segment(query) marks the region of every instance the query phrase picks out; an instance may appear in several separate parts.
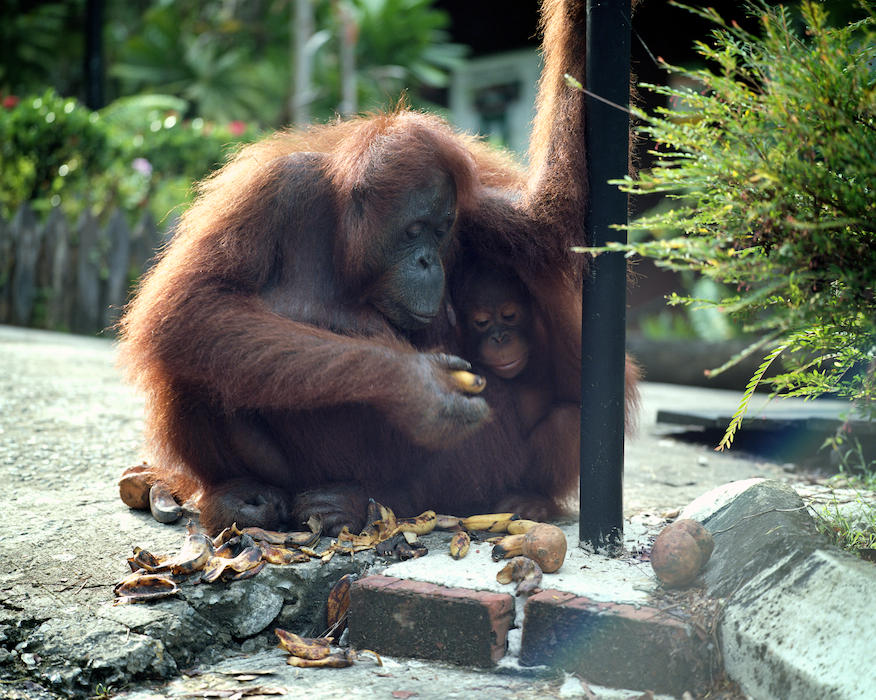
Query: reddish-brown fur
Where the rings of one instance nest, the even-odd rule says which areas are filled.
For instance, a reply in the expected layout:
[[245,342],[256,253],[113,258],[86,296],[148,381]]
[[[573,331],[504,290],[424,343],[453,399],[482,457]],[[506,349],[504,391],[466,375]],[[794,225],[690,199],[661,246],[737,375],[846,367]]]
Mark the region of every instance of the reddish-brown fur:
[[[544,9],[546,63],[528,178],[473,139],[457,134],[438,118],[404,110],[296,132],[287,131],[243,149],[232,162],[201,184],[197,201],[185,214],[175,237],[144,281],[122,320],[121,362],[132,381],[146,394],[149,460],[180,496],[200,495],[203,525],[212,532],[231,523],[288,528],[320,513],[328,529],[361,524],[369,496],[395,509],[399,515],[414,515],[428,508],[455,513],[510,508],[537,519],[554,515],[578,478],[577,454],[532,470],[530,454],[534,440],[554,441],[558,429],[575,431],[580,380],[581,282],[586,260],[568,249],[584,242],[583,215],[587,201],[583,139],[583,95],[564,85],[563,72],[583,77],[584,3],[549,0]],[[480,400],[460,395],[432,351],[458,353],[453,311],[448,305],[425,330],[403,333],[367,300],[382,284],[383,224],[404,192],[427,185],[440,171],[451,176],[459,210],[455,246],[478,258],[511,266],[530,290],[544,328],[557,401],[573,405],[568,417],[536,439],[521,427],[514,394],[504,382],[490,382],[483,396],[492,411],[485,422]],[[635,371],[629,367],[628,401],[635,403]],[[454,274],[452,249],[444,259],[449,276]]]
[[[463,356],[474,363],[474,371],[485,373],[488,384],[499,383],[506,387],[512,398],[511,408],[516,411],[521,433],[529,449],[529,463],[521,479],[522,492],[505,499],[502,505],[512,510],[525,506],[528,493],[569,494],[577,483],[580,454],[580,409],[578,395],[563,389],[564,383],[580,377],[580,355],[573,350],[559,357],[574,360],[574,366],[557,363],[545,325],[545,311],[532,297],[519,278],[509,269],[481,263],[465,254],[455,268],[451,286],[452,298],[460,316],[459,326],[463,342]],[[577,304],[570,299],[544,299],[552,303],[560,302],[572,315],[570,323],[574,324]]]

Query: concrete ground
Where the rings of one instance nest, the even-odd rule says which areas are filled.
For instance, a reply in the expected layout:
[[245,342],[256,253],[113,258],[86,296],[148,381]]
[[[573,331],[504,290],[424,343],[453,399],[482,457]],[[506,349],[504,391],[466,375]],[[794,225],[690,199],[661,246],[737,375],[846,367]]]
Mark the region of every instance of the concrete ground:
[[[117,378],[111,342],[0,326],[0,697],[25,698],[83,697],[120,692],[126,697],[295,695],[313,698],[442,698],[639,697],[651,689],[676,697],[831,698],[876,697],[876,671],[866,659],[876,636],[873,565],[829,548],[815,531],[809,511],[870,498],[869,494],[827,491],[776,457],[766,460],[740,451],[714,452],[714,437],[691,440],[683,425],[656,422],[658,411],[691,412],[708,405],[735,411],[738,393],[646,383],[640,435],[627,445],[625,481],[626,555],[611,560],[577,549],[575,522],[565,526],[571,549],[563,570],[544,578],[542,591],[525,602],[495,580],[497,567],[483,548],[457,563],[445,555],[446,539],[435,534],[427,557],[393,566],[373,556],[354,561],[267,568],[251,580],[184,588],[180,599],[114,607],[112,588],[129,570],[125,560],[136,545],[157,553],[178,552],[186,531],[182,522],[169,527],[121,504],[115,484],[122,469],[140,461],[141,401]],[[316,634],[330,579],[351,570],[358,574],[349,636],[393,649],[379,667],[367,656],[347,669],[295,669],[275,646],[271,624]],[[700,580],[691,589],[670,592],[659,587],[646,559],[651,540],[668,517],[684,507],[713,533],[717,547]],[[471,654],[460,662],[437,637],[452,629],[472,640]],[[492,640],[485,653],[500,656],[499,665],[477,664],[480,638]],[[731,680],[709,688],[702,680],[723,663]],[[580,630],[594,630],[594,644],[580,638]],[[368,611],[387,609],[382,619],[368,620]],[[736,488],[699,497],[729,483]],[[819,461],[806,455],[809,470]]]

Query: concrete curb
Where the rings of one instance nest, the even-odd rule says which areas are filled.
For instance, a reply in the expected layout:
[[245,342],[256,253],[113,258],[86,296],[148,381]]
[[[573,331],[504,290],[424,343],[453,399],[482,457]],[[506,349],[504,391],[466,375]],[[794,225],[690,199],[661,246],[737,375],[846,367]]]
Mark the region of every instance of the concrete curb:
[[720,634],[726,672],[750,695],[758,700],[786,700],[790,698],[817,698],[821,700],[865,700],[876,696],[876,667],[867,658],[876,644],[876,566],[829,546],[817,532],[803,502],[791,487],[766,480],[750,487],[703,521],[717,543],[714,555],[706,570],[705,579],[710,596],[726,599]]

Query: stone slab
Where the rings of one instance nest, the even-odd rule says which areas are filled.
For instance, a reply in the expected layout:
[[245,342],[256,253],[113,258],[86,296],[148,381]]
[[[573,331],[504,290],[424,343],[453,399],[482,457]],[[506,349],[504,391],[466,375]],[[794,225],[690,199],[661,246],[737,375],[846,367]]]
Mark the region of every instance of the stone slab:
[[[758,394],[751,400],[741,427],[746,431],[784,431],[791,430],[819,434],[833,434],[844,424],[851,413],[849,424],[856,435],[876,435],[876,425],[854,414],[852,405],[846,401],[835,399],[820,399],[812,402],[799,398],[771,399],[765,395]],[[707,390],[700,394],[696,403],[682,406],[663,406],[657,410],[657,423],[704,427],[724,431],[739,408],[742,397],[738,392],[714,390]]]
[[792,487],[772,481],[760,481],[753,484],[703,522],[715,539],[715,550],[703,573],[710,594],[714,597],[728,597],[755,577],[770,571],[774,579],[780,578],[814,551],[827,546],[825,538],[819,534],[805,504]]
[[683,693],[693,691],[707,681],[710,674],[708,640],[702,639],[683,622],[654,607],[600,602],[554,590],[545,590],[529,598],[526,604],[520,659],[522,666],[544,665],[575,673],[591,682],[612,687],[637,687],[680,697]]
[[507,594],[446,587],[419,581],[404,580],[373,574],[351,585],[348,621],[351,646],[360,649],[370,649],[381,654],[427,659],[484,668],[492,668],[505,654],[507,635],[513,621],[514,599]]

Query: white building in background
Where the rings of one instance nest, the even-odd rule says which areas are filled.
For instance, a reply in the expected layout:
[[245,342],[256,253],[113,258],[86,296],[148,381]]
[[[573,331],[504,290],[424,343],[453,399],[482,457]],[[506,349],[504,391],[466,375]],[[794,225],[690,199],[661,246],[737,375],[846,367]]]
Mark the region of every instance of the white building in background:
[[465,66],[453,75],[450,86],[449,105],[455,124],[462,130],[487,136],[491,142],[506,147],[517,154],[521,159],[525,158],[528,146],[531,123],[535,113],[536,86],[541,72],[541,58],[536,50],[524,49],[516,51],[471,59]]

